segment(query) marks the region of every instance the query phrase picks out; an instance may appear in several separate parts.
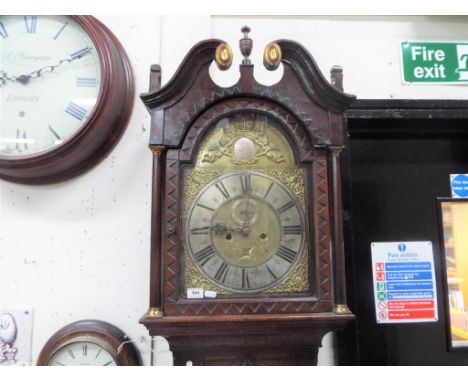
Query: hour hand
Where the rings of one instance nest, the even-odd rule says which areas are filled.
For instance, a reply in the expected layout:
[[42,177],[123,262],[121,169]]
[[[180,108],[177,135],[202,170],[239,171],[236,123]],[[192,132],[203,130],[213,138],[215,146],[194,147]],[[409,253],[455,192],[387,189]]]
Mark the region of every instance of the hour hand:
[[6,82],[5,80],[11,80],[19,82],[24,85],[28,84],[31,79],[43,76],[48,73],[52,72],[57,68],[66,62],[69,63],[75,60],[80,59],[85,56],[92,52],[92,48],[86,47],[73,53],[68,57],[61,60],[55,65],[51,65],[45,66],[28,74],[23,74],[19,76],[15,77],[6,77],[6,74],[0,77],[1,82],[2,84]]
[[211,225],[199,227],[190,228],[189,232],[193,235],[204,235],[210,233],[211,230],[213,230],[215,234],[222,234],[228,231],[228,229],[226,225],[218,223],[214,224],[216,225]]
[[211,230],[214,231],[215,236],[216,235],[221,235],[225,234],[229,232],[239,232],[242,230],[241,229],[229,227],[226,225],[222,223],[217,223],[213,225],[192,228],[191,227],[189,231],[191,235],[201,235],[208,234]]

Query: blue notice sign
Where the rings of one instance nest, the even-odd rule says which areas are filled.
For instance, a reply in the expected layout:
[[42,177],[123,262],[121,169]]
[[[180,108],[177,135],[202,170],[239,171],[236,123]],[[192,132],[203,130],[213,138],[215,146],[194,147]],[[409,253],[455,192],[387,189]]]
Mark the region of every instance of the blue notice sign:
[[377,323],[388,323],[431,322],[438,321],[437,310],[437,298],[432,243],[427,241],[415,242],[405,242],[396,241],[392,242],[371,243],[374,290],[374,299]]
[[450,177],[450,182],[452,194],[453,199],[454,198],[468,198],[468,174],[451,174]]
[[406,290],[432,290],[434,289],[432,281],[417,281],[419,282],[411,281],[402,281],[400,282],[387,282],[386,288],[390,291]]
[[421,300],[434,299],[434,295],[433,291],[409,291],[407,292],[388,292],[387,295],[387,299],[390,300]]
[[387,272],[386,276],[386,280],[389,281],[399,281],[414,280],[412,281],[421,280],[432,280],[432,271],[415,272],[411,272],[405,271],[407,272]]
[[392,271],[410,271],[431,270],[431,263],[422,261],[420,262],[407,262],[405,263],[401,262],[389,263],[385,263],[385,271],[389,272]]

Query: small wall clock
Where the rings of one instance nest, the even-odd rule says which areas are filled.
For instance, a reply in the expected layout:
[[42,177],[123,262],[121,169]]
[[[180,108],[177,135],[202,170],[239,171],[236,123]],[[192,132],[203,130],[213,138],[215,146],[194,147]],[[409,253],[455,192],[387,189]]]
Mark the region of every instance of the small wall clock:
[[48,341],[42,350],[38,358],[37,365],[40,366],[138,366],[141,364],[137,350],[132,343],[128,342],[121,346],[124,342],[128,341],[124,333],[116,327],[104,321],[92,320],[82,320],[70,324],[57,331]]
[[42,184],[62,181],[82,173],[98,163],[116,145],[126,128],[134,99],[134,86],[130,64],[127,56],[118,40],[102,23],[90,16],[0,16],[0,48],[1,52],[0,73],[0,178],[15,182],[30,184]]

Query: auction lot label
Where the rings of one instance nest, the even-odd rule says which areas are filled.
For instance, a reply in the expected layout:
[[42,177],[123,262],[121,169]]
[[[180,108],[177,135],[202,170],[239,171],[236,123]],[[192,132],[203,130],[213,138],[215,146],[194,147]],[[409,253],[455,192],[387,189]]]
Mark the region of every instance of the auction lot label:
[[434,322],[438,320],[437,307],[437,297],[434,270],[432,242],[383,242],[371,244],[374,293],[377,323],[399,323]]

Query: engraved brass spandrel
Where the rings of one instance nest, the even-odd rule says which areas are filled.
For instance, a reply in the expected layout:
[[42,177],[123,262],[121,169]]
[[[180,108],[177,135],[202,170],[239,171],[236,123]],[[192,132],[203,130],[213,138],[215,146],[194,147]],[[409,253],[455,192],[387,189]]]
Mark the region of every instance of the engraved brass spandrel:
[[271,121],[260,115],[256,115],[253,119],[246,116],[225,118],[219,121],[203,142],[197,160],[196,167],[210,168],[214,167],[228,169],[250,169],[274,167],[289,167],[294,166],[294,156],[287,140],[278,130],[271,125]]

